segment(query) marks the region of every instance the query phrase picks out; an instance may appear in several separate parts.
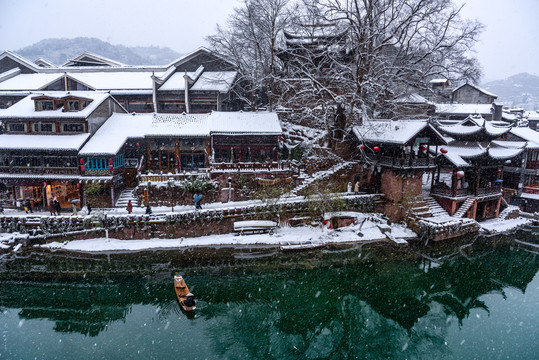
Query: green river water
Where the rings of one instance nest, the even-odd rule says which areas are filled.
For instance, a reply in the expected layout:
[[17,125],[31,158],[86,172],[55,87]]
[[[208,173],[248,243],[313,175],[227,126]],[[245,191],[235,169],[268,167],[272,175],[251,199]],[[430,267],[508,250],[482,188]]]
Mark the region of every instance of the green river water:
[[[370,244],[284,255],[270,248],[229,248],[144,252],[133,254],[80,254],[33,249],[20,252],[0,254],[0,359],[537,359],[539,352],[539,251],[518,245],[514,239],[539,243],[538,229],[531,227],[506,236],[481,237],[425,246],[418,244],[403,249],[383,244]],[[173,289],[173,274],[182,274],[199,302],[194,317],[180,311]]]

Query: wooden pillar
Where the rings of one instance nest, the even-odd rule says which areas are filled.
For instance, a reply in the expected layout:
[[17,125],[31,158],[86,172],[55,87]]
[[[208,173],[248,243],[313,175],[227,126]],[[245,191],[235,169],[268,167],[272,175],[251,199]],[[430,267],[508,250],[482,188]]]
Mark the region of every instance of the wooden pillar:
[[113,182],[111,182],[111,207],[113,208],[115,207],[114,198],[114,191]]
[[475,196],[478,196],[480,183],[480,166],[478,165],[476,165],[476,179],[474,192]]
[[153,163],[151,157],[151,148],[150,150],[151,141],[147,139],[145,140],[146,144],[146,153],[147,169],[149,169],[153,170]]
[[181,160],[180,156],[181,150],[180,145],[180,141],[181,140],[177,139],[175,141],[175,155],[176,159],[175,163],[176,167],[175,172],[178,173],[180,172],[181,168]]
[[456,168],[453,168],[452,173],[451,181],[452,195],[454,197],[456,197],[456,190],[457,185],[456,174]]
[[497,202],[495,212],[495,218],[498,218],[499,216],[499,211],[501,203],[502,197],[500,197]]

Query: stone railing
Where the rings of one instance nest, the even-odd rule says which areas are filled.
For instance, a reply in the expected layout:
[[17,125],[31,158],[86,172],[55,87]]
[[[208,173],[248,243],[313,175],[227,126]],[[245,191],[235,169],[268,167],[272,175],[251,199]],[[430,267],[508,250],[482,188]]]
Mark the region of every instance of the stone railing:
[[291,166],[289,161],[279,161],[275,162],[248,162],[226,163],[210,163],[210,170],[212,173],[219,172],[271,172],[288,171],[292,170]]

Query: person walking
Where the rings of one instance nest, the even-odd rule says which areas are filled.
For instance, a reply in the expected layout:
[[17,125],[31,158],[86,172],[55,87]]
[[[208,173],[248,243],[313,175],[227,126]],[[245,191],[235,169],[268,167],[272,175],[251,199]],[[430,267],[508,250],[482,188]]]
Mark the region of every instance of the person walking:
[[57,199],[56,195],[53,199],[53,203],[56,210],[57,215],[60,215],[61,211],[61,206],[58,200]]
[[90,202],[87,202],[87,212],[89,216],[92,210],[92,208]]
[[129,214],[131,214],[133,209],[133,206],[131,200],[129,200],[127,206],[128,215]]
[[57,214],[56,209],[56,207],[54,201],[51,199],[49,202],[49,209],[51,216],[52,216]]
[[30,211],[30,213],[33,213],[32,205],[30,200],[28,199],[26,199],[25,206],[26,213],[28,214],[28,211]]

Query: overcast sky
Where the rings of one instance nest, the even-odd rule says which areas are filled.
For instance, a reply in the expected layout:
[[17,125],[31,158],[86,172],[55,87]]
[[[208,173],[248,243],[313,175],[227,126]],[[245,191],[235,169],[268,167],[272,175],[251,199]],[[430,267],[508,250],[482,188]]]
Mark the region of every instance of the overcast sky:
[[[166,46],[180,53],[187,53],[205,44],[204,37],[215,32],[215,23],[224,23],[228,15],[232,13],[234,6],[238,6],[240,0],[35,0],[0,0],[0,49],[17,50],[46,38],[96,37],[111,43],[129,46],[148,45]],[[477,55],[484,69],[484,81],[504,78],[522,72],[528,72],[539,76],[539,0],[456,0],[457,3],[466,3],[462,14],[468,18],[477,18],[487,26],[481,41],[477,46]]]

